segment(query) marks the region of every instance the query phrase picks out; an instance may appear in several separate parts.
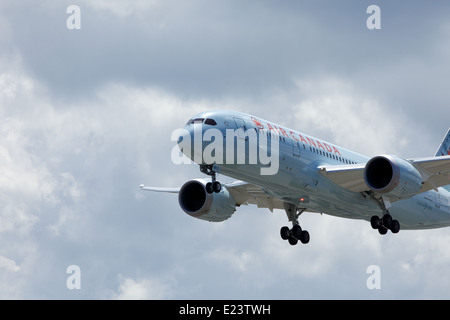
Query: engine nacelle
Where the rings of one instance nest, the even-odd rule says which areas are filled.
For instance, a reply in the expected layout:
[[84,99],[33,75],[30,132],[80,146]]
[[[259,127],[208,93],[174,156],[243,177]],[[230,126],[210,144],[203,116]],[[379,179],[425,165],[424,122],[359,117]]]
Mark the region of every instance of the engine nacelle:
[[399,198],[408,198],[413,196],[421,190],[423,184],[423,180],[421,175],[417,169],[412,164],[406,160],[395,156],[387,155],[373,157],[366,165],[364,172],[364,177],[365,181],[372,191],[376,193]]
[[214,222],[220,222],[229,218],[236,210],[236,203],[235,201],[228,191],[225,186],[222,185],[222,190],[218,193],[208,193],[206,190],[206,181],[199,179],[195,180],[191,180],[187,182],[181,187],[178,198],[180,206],[186,213],[193,217],[204,220]]

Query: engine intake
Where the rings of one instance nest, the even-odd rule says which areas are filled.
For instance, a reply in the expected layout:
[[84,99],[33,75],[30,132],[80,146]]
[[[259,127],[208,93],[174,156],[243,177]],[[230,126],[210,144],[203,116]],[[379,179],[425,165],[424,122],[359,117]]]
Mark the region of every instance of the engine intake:
[[364,172],[364,179],[370,189],[376,193],[399,198],[408,198],[413,196],[421,190],[423,182],[422,176],[419,172],[411,163],[404,159],[395,156],[387,155],[382,156],[377,156],[373,158],[366,164]]
[[229,218],[236,211],[236,203],[235,201],[228,191],[225,186],[222,186],[222,191],[219,193],[208,193],[206,190],[206,181],[199,179],[195,180],[191,180],[187,182],[181,187],[178,197],[180,206],[184,212],[193,217],[204,220],[214,222],[220,222]]

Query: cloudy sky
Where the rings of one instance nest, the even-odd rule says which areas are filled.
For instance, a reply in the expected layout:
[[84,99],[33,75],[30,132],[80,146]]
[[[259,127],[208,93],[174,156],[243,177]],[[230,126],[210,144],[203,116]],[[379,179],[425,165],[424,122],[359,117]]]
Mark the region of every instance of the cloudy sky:
[[[353,221],[305,212],[300,224],[311,233],[310,244],[291,247],[278,236],[280,227],[289,223],[284,212],[242,206],[230,220],[214,225],[183,214],[174,195],[140,192],[138,185],[180,186],[189,179],[203,176],[195,165],[174,165],[169,158],[173,145],[169,135],[197,112],[212,109],[229,109],[248,112],[370,156],[386,153],[407,157],[433,156],[450,124],[448,77],[450,73],[450,3],[446,1],[274,1],[138,0],[0,1],[0,299],[423,299],[449,299],[450,229],[402,232],[381,236],[365,221]],[[381,8],[381,30],[367,29],[367,7],[375,3]],[[74,3],[80,8],[80,29],[69,29],[67,8]],[[379,266],[381,289],[367,289],[368,267]],[[78,265],[80,289],[68,289],[68,266]]]

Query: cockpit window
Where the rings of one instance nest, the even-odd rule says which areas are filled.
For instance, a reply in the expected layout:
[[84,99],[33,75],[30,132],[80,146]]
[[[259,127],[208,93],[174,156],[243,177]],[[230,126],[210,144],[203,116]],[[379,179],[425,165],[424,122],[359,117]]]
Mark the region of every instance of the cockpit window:
[[204,119],[205,118],[194,118],[196,119],[191,119],[185,124],[188,125],[196,123],[202,123]]
[[205,124],[214,126],[217,125],[216,121],[214,119],[208,118],[204,121]]

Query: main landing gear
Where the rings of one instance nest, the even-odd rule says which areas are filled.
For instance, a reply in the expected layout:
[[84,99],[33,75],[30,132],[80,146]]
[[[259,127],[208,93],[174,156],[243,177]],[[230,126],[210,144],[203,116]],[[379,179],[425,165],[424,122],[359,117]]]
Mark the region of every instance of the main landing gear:
[[373,229],[377,229],[380,234],[382,235],[386,234],[389,229],[393,234],[400,232],[400,224],[398,220],[393,219],[389,211],[390,203],[388,199],[384,197],[377,198],[371,193],[371,199],[375,201],[383,211],[383,215],[381,218],[376,215],[372,216],[370,222]]
[[299,208],[295,205],[285,202],[284,207],[289,220],[292,222],[293,226],[291,229],[286,226],[282,227],[280,231],[281,238],[288,241],[291,245],[296,245],[300,240],[304,244],[309,243],[310,237],[308,231],[302,229],[299,224],[298,218],[306,209]]
[[209,175],[212,179],[212,182],[208,182],[206,185],[206,191],[211,194],[212,193],[219,193],[222,189],[221,183],[220,182],[216,180],[216,171],[213,170],[213,166],[211,165],[200,165],[200,171],[205,174]]
[[378,229],[378,232],[382,235],[386,234],[389,229],[393,233],[398,233],[400,230],[400,225],[397,219],[395,221],[387,210],[386,212],[381,219],[377,215],[372,216],[370,221],[373,229]]

